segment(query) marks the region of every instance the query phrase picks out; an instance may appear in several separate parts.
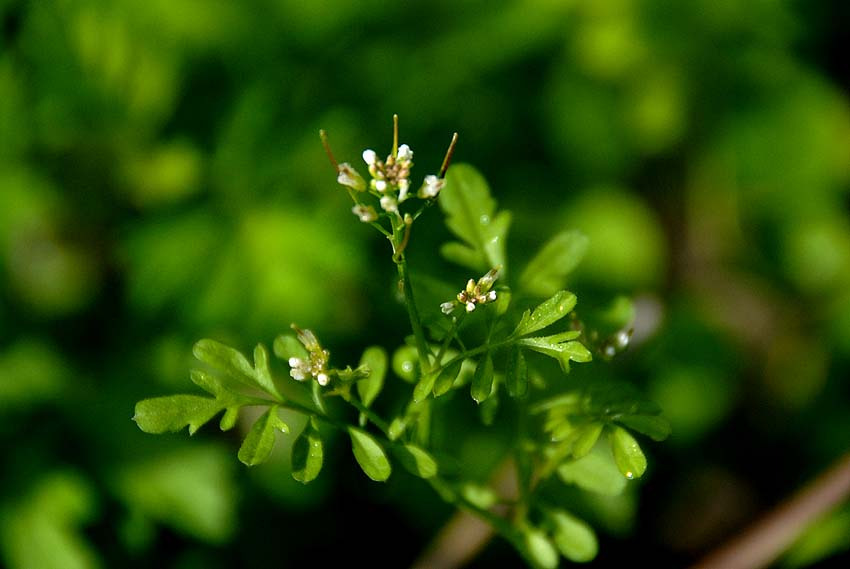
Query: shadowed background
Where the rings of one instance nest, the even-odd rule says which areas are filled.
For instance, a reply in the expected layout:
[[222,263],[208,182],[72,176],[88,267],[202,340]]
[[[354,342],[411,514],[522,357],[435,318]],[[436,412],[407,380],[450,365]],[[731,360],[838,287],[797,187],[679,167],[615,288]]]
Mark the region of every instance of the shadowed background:
[[[0,475],[0,559],[10,568],[291,566],[347,559],[395,568],[409,565],[451,513],[425,485],[399,472],[385,485],[371,483],[358,471],[341,440],[331,442],[322,476],[308,487],[291,480],[285,436],[270,463],[250,470],[236,461],[236,437],[208,426],[195,435],[144,436],[130,419],[138,398],[190,390],[191,344],[205,336],[243,348],[270,342],[293,321],[316,330],[338,363],[357,361],[358,349],[375,342],[392,349],[408,332],[406,316],[396,297],[388,243],[357,221],[319,143],[318,128],[327,130],[337,158],[357,164],[363,148],[389,152],[392,113],[400,114],[401,139],[416,152],[414,178],[436,172],[453,131],[461,135],[454,160],[472,163],[485,174],[500,205],[515,214],[508,249],[518,266],[556,231],[577,227],[590,237],[590,250],[570,284],[581,300],[632,294],[646,334],[604,372],[636,384],[663,407],[674,428],[669,442],[647,445],[651,471],[619,498],[563,498],[600,530],[599,567],[638,558],[664,566],[682,566],[728,537],[850,448],[850,108],[845,32],[850,12],[841,1],[571,0],[384,2],[373,1],[61,0],[50,2],[0,0],[0,441],[5,455]],[[850,541],[850,509],[845,505],[813,528],[779,563],[785,568],[839,562]],[[413,269],[461,283],[469,277],[434,253],[448,235],[435,208],[417,223],[410,250]],[[488,435],[472,417],[446,418],[446,430],[470,433],[464,457],[485,479],[495,463],[493,438],[509,436],[507,421]],[[497,541],[473,565],[516,567],[520,559]]]

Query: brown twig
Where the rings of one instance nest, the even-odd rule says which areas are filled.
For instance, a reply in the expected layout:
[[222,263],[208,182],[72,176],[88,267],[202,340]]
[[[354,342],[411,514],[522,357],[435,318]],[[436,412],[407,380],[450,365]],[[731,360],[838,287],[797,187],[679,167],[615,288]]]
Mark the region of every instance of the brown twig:
[[756,569],[766,567],[786,550],[810,524],[850,497],[850,453],[840,459],[829,469],[816,478],[792,497],[772,510],[742,534],[712,552],[690,569]]

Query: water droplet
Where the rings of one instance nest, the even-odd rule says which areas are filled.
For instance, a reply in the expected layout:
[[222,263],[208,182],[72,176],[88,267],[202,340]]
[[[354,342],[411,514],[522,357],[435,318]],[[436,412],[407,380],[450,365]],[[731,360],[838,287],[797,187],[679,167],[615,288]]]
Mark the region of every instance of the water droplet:
[[410,361],[406,361],[402,364],[402,368],[405,372],[409,372],[413,370],[413,363]]
[[625,473],[626,478],[631,479],[635,478],[634,477],[634,474],[631,472],[629,471]]
[[487,225],[491,222],[489,216],[485,214],[480,216],[480,220],[479,220],[481,225]]

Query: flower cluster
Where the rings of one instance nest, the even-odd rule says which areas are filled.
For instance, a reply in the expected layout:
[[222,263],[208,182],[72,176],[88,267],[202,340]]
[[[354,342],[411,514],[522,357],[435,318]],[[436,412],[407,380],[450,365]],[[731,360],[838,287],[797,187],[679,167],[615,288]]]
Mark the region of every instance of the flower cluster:
[[458,293],[456,300],[445,302],[441,304],[441,309],[444,314],[450,314],[459,304],[464,305],[467,312],[472,312],[479,305],[483,305],[495,301],[497,297],[497,292],[491,289],[494,283],[498,278],[501,269],[498,267],[489,271],[476,282],[474,279],[469,279],[465,289]]
[[312,377],[322,386],[328,385],[330,378],[327,366],[329,358],[329,352],[321,347],[313,332],[309,330],[303,330],[292,324],[292,328],[296,331],[298,341],[306,348],[308,355],[306,358],[290,357],[288,363],[291,368],[290,372],[290,376],[298,381],[302,381]]
[[[379,212],[376,207],[362,203],[360,199],[354,196],[354,192],[367,192],[377,198],[380,209],[385,213],[403,218],[398,207],[413,195],[411,191],[410,174],[413,163],[413,150],[406,144],[398,145],[397,117],[394,116],[394,135],[393,151],[382,161],[374,150],[368,149],[361,154],[367,166],[370,178],[368,182],[348,163],[337,163],[331,152],[324,131],[320,133],[330,160],[337,170],[337,182],[351,191],[355,204],[351,210],[363,223],[372,223],[378,220]],[[422,200],[431,201],[437,197],[445,184],[444,176],[452,155],[457,138],[455,134],[438,175],[427,175],[415,195]]]

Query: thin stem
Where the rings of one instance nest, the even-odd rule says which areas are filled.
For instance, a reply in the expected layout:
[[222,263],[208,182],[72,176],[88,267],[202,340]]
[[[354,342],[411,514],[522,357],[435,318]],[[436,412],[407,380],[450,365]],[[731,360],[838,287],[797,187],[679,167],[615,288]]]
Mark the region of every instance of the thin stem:
[[444,341],[440,348],[435,360],[436,364],[439,365],[452,340],[455,336],[465,313],[465,312],[459,317],[455,317],[453,320],[452,325],[446,336]]
[[322,143],[325,151],[329,159],[335,170],[338,172],[339,166],[331,150],[329,143],[327,134],[325,130],[321,129],[319,132]]
[[361,403],[354,398],[349,398],[345,400],[360,412],[367,417],[367,419],[371,422],[386,435],[388,435],[389,427],[388,423],[381,418],[372,410]]
[[440,169],[439,178],[444,178],[451,161],[455,148],[458,138],[458,134],[456,131],[453,136],[446,154]]
[[398,151],[398,115],[394,113],[393,118],[393,140],[392,155],[394,158],[397,157]]
[[400,283],[402,287],[414,337],[422,371],[423,374],[431,372],[430,354],[418,311],[416,305],[407,265],[406,258],[402,255],[397,262],[397,266]]

